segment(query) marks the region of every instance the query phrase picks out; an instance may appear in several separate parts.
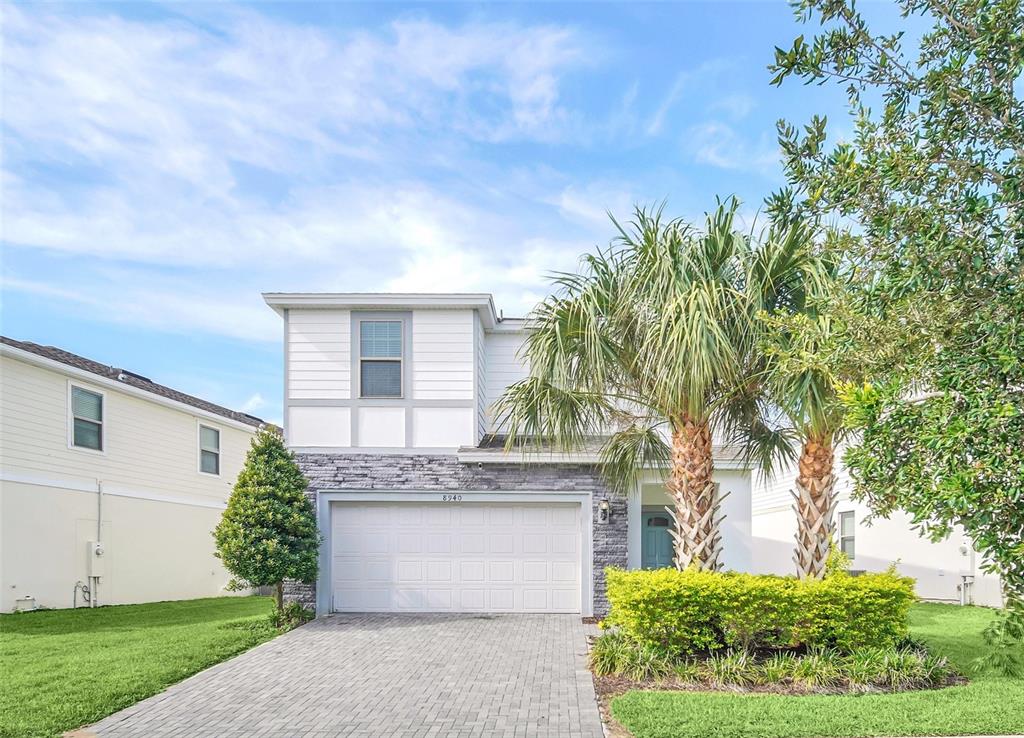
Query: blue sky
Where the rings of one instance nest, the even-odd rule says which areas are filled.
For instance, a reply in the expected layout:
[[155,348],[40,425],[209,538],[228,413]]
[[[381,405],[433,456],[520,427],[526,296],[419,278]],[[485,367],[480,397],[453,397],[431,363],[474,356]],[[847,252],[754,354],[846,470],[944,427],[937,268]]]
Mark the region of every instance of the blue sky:
[[281,324],[259,296],[262,291],[486,291],[508,315],[522,315],[545,291],[545,272],[572,268],[580,255],[612,237],[605,210],[626,216],[633,204],[667,200],[669,213],[698,219],[718,195],[738,194],[750,219],[766,194],[783,183],[775,145],[775,122],[780,116],[801,124],[815,113],[831,114],[837,136],[850,133],[840,88],[768,85],[772,50],[803,32],[786,3],[350,5],[305,3],[6,5],[3,33],[2,328],[4,335],[62,347],[271,420],[281,420]]

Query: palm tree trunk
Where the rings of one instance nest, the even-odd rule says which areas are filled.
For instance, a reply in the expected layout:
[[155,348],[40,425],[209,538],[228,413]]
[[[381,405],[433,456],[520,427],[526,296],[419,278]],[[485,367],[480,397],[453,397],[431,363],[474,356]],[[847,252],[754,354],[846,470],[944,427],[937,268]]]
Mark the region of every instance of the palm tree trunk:
[[707,422],[695,422],[687,416],[673,424],[671,465],[666,486],[674,501],[674,510],[669,511],[675,523],[672,533],[674,541],[674,559],[676,567],[681,570],[693,565],[701,569],[715,570],[719,568],[721,545],[718,487],[713,480],[713,454],[710,428]]
[[800,578],[819,578],[823,577],[834,533],[835,484],[834,475],[834,449],[831,437],[805,439],[802,449],[796,486],[794,507],[798,522],[794,560]]

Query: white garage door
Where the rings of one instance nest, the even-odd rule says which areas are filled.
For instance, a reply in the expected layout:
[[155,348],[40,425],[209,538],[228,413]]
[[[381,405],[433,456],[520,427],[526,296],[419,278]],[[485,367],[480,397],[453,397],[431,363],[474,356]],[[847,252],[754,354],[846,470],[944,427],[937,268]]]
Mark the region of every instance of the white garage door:
[[353,502],[332,504],[332,609],[336,611],[409,611],[580,612],[580,505],[576,503],[402,502],[390,503]]

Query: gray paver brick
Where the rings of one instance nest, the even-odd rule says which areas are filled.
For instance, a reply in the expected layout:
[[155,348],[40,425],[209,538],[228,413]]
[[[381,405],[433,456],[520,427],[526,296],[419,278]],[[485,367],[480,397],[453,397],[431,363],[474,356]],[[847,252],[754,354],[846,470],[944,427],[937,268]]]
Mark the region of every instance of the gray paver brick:
[[320,619],[188,679],[151,698],[104,719],[89,729],[102,738],[200,736],[407,736],[411,738],[507,736],[535,736],[597,738],[603,735],[592,682],[586,667],[585,627],[576,615],[390,614],[386,615],[335,615]]

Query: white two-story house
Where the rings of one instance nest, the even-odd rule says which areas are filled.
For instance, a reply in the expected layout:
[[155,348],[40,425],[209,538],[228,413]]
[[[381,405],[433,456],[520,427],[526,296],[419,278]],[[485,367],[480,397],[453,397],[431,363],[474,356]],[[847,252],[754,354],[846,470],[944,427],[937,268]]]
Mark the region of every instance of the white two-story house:
[[[593,454],[532,454],[526,458],[503,451],[489,407],[510,384],[526,376],[527,369],[517,355],[524,337],[524,320],[501,318],[488,294],[268,294],[264,300],[284,318],[285,437],[309,480],[324,539],[319,580],[312,588],[292,583],[288,595],[315,605],[319,614],[335,611],[496,611],[604,613],[604,567],[662,567],[672,561],[666,493],[654,475],[625,498],[610,494],[598,475]],[[716,457],[716,478],[725,496],[724,565],[731,569],[751,569],[751,474],[741,464],[721,452]]]
[[219,520],[254,433],[263,424],[259,418],[231,410],[156,383],[143,376],[51,347],[0,337],[0,609],[62,608],[222,596],[231,577],[214,555],[212,531]]

